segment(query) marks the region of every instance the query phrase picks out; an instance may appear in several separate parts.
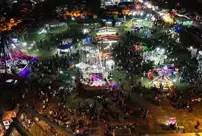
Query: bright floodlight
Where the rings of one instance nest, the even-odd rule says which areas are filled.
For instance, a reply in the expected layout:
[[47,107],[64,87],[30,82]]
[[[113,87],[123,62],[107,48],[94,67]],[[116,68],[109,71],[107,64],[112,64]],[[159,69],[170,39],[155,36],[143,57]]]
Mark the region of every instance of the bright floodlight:
[[134,17],[136,14],[135,10],[132,14]]
[[89,33],[89,30],[87,29],[83,29],[82,33],[83,31],[83,34]]
[[42,29],[42,30],[37,33],[39,34],[46,34],[48,32],[44,29]]
[[70,19],[75,20],[75,18],[73,17]]
[[147,6],[148,8],[152,8],[152,5],[148,3]]
[[164,66],[163,69],[166,70],[169,68],[166,66]]
[[165,51],[165,49],[161,49],[162,53],[166,52]]
[[153,21],[155,21],[155,17],[153,15],[151,19]]
[[192,45],[191,47],[190,45],[190,49],[193,49]]
[[158,47],[157,50],[158,51],[161,49]]
[[10,45],[14,48],[15,48],[15,45],[13,44]]
[[144,14],[144,12],[142,12],[141,11],[140,16],[143,16]]
[[15,44],[18,40],[17,38],[13,38],[12,40]]
[[25,46],[28,44],[25,42],[23,42],[22,45]]
[[107,66],[108,65],[112,65],[110,66],[114,65],[115,62],[113,60],[110,60],[106,61]]

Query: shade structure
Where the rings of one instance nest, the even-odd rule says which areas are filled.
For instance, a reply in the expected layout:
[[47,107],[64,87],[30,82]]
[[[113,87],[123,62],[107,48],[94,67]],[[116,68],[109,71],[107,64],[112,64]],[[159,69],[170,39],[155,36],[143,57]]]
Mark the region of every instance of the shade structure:
[[57,48],[61,50],[63,50],[68,49],[72,47],[72,44],[62,44],[57,47]]
[[115,35],[105,35],[103,36],[98,36],[97,35],[96,40],[103,39],[107,39],[120,40],[120,37]]

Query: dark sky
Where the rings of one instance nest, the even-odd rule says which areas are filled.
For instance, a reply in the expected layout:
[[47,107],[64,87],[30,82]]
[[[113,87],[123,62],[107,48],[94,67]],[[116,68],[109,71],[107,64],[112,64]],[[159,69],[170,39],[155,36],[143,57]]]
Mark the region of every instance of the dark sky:
[[[180,3],[181,7],[184,8],[188,9],[189,10],[195,11],[202,10],[202,0],[153,0],[153,1],[159,3],[157,4],[161,4],[159,6],[163,8],[175,8],[177,3]],[[166,6],[165,2],[167,1],[168,3]]]
[[178,0],[182,5],[188,9],[197,11],[198,10],[202,10],[202,3],[200,3],[200,0]]

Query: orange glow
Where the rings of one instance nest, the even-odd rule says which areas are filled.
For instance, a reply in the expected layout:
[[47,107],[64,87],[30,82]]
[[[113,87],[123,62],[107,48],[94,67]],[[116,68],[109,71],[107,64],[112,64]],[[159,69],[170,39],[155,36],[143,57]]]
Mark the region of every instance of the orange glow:
[[128,9],[123,9],[122,12],[122,14],[130,14],[132,12]]
[[170,14],[164,14],[163,19],[166,23],[168,23],[173,24],[174,22],[173,18],[171,18]]
[[13,26],[17,26],[18,24],[22,22],[22,20],[16,20],[12,18],[12,19],[9,20],[9,22],[2,22],[2,25],[0,27],[0,31],[7,31],[11,30]]
[[137,10],[141,9],[141,5],[137,4],[135,8],[137,9],[135,10]]
[[78,11],[73,11],[71,12],[67,11],[62,15],[66,16],[77,17],[85,16],[92,15],[92,13],[86,11],[85,10],[82,14],[81,11],[76,10]]
[[108,11],[107,14],[109,14],[118,15],[118,11]]

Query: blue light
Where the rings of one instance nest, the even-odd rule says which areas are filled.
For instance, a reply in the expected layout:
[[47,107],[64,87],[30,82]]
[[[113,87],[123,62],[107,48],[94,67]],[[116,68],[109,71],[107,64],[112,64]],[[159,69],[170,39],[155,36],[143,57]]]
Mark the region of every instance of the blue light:
[[183,26],[181,25],[175,25],[173,29],[173,31],[177,32],[178,33],[185,31],[184,30]]

